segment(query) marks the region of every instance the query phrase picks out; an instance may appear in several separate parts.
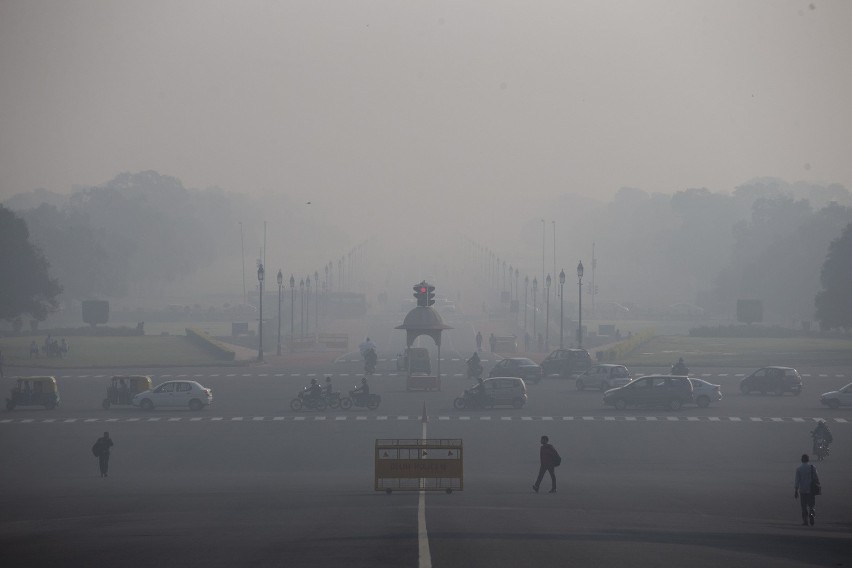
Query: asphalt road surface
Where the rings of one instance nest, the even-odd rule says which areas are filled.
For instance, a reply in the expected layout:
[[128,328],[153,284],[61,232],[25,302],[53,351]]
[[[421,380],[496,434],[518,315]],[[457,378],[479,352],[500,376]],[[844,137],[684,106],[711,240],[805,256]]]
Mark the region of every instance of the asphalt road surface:
[[[58,410],[22,409],[0,413],[0,549],[7,566],[490,566],[852,566],[852,409],[829,410],[819,405],[818,394],[852,382],[852,369],[799,369],[806,379],[802,396],[741,396],[736,387],[744,369],[694,369],[696,375],[722,385],[725,399],[706,408],[616,410],[602,406],[600,392],[575,390],[573,382],[550,378],[529,387],[529,403],[522,409],[455,411],[451,402],[467,384],[459,354],[447,350],[441,392],[408,392],[388,353],[370,384],[383,398],[378,410],[290,412],[288,402],[312,377],[331,376],[336,388],[346,390],[361,377],[360,363],[347,358],[298,369],[268,367],[131,370],[151,373],[156,383],[166,375],[197,380],[214,391],[214,406],[199,412],[161,409],[146,413],[133,408],[99,408],[109,375],[127,370],[78,370],[57,372],[63,403]],[[464,490],[452,492],[378,492],[374,490],[374,447],[376,439],[414,439],[423,437],[461,439],[464,445]],[[831,457],[817,464],[823,483],[815,527],[802,527],[792,485],[799,456],[810,449],[809,431],[820,417],[828,422],[835,436]],[[557,494],[535,493],[530,489],[538,468],[538,438],[546,433],[563,456]],[[102,479],[89,447],[107,429],[115,441],[108,478]]]

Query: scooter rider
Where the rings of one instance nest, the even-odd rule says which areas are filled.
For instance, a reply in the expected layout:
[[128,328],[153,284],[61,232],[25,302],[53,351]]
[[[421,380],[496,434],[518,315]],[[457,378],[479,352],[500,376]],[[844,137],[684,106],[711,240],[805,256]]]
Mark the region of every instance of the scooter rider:
[[469,378],[471,377],[480,375],[482,371],[481,361],[479,356],[477,352],[474,352],[472,356],[466,360],[467,368],[467,373]]
[[679,358],[678,362],[672,366],[671,373],[674,375],[680,375],[684,376],[688,375],[689,371],[688,367],[685,364],[683,358]]
[[813,453],[816,454],[820,441],[824,442],[826,450],[833,441],[833,436],[825,422],[820,420],[815,428],[811,433],[813,440]]

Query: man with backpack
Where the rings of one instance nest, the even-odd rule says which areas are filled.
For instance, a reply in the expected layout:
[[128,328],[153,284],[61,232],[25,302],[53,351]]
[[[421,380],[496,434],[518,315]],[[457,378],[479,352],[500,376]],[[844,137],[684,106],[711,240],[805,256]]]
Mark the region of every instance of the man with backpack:
[[553,446],[549,442],[548,436],[542,436],[540,441],[541,445],[540,450],[540,469],[535,483],[532,487],[535,492],[538,493],[541,482],[544,476],[545,472],[549,473],[551,479],[552,485],[550,493],[557,493],[556,483],[555,468],[561,464],[561,457]]

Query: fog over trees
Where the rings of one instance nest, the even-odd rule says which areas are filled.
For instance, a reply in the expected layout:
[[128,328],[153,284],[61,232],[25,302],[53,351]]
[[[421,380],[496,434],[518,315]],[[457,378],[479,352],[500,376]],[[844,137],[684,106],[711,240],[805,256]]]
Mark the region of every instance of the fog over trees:
[[[541,273],[543,227],[547,273],[552,271],[552,229],[556,230],[557,271],[582,259],[590,270],[592,242],[596,249],[598,300],[648,307],[662,307],[681,302],[697,305],[716,316],[733,318],[737,298],[762,299],[767,322],[794,325],[814,318],[814,298],[821,288],[820,277],[829,247],[852,221],[852,196],[843,186],[785,182],[774,178],[760,178],[744,183],[728,194],[697,187],[668,194],[632,188],[620,188],[610,201],[599,201],[566,193],[541,211],[541,218],[518,219],[500,208],[500,198],[483,206],[482,217],[500,229],[469,235],[530,276]],[[16,195],[4,202],[26,222],[33,243],[43,251],[53,275],[64,288],[62,299],[68,306],[89,298],[111,299],[128,306],[161,305],[192,296],[193,303],[222,305],[242,298],[242,253],[251,287],[264,240],[264,220],[267,224],[268,269],[282,267],[285,273],[315,270],[362,238],[376,236],[389,248],[411,247],[383,225],[381,215],[367,223],[359,219],[344,226],[345,212],[333,212],[333,203],[324,209],[271,192],[259,198],[218,188],[188,189],[176,178],[149,171],[122,174],[100,187],[76,187],[68,197],[40,190]],[[465,234],[464,227],[441,225],[440,209],[432,209],[435,239],[426,244],[441,248],[448,257],[455,255],[453,239]],[[380,292],[382,278],[376,278],[367,293]],[[395,221],[405,220],[405,212],[397,212]],[[393,267],[380,267],[381,275]]]

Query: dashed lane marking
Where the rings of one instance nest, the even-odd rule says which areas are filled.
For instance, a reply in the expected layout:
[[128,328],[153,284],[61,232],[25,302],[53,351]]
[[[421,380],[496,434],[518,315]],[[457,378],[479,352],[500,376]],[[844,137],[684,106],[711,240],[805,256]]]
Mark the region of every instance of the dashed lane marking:
[[[26,424],[81,423],[85,424],[98,423],[130,423],[219,422],[284,422],[325,421],[409,421],[419,418],[408,415],[347,415],[302,414],[286,416],[195,416],[191,417],[165,416],[117,418],[6,418],[0,419],[0,424]],[[651,415],[567,416],[517,416],[467,415],[439,415],[435,417],[441,421],[480,421],[521,422],[544,421],[627,422],[705,422],[720,423],[724,422],[771,423],[808,423],[822,420],[838,424],[851,424],[852,419],[840,417],[831,418],[819,417],[758,417],[718,416],[659,416]]]

